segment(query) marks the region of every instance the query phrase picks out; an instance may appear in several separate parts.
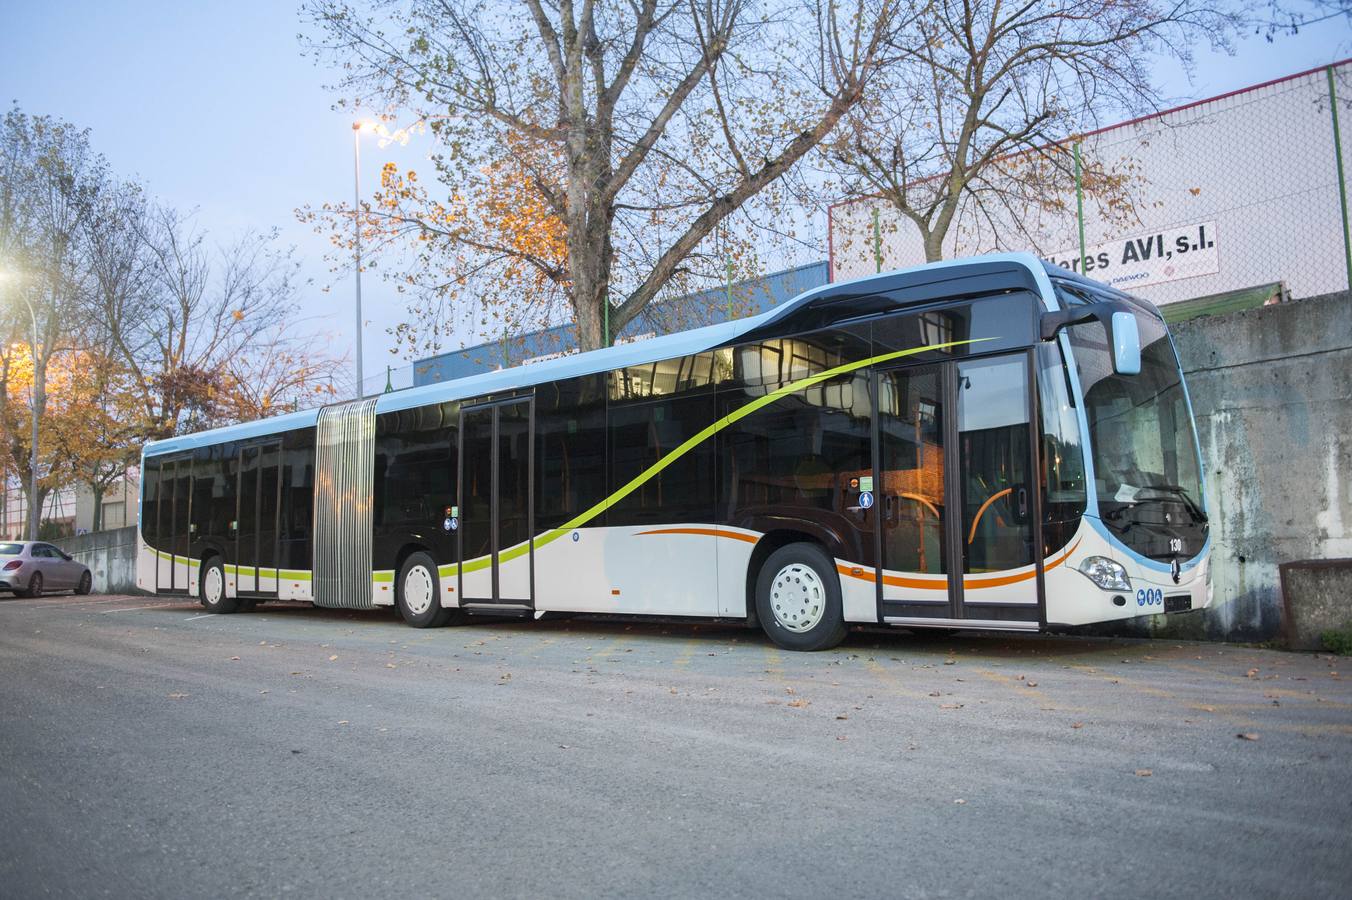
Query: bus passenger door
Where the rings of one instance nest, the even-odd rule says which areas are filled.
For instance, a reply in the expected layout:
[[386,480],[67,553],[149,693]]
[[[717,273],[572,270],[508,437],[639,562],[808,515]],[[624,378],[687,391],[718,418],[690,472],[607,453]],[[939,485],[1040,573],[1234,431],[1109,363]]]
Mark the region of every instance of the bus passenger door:
[[1037,494],[1029,353],[1015,354],[875,371],[878,432],[875,479],[879,512],[880,612],[883,619],[894,623],[1035,629],[1041,618],[1039,561],[1035,559]]
[[160,592],[187,592],[191,568],[187,562],[189,544],[192,471],[190,457],[165,461],[160,464],[158,484],[157,522],[156,555],[156,590]]
[[532,399],[522,398],[462,410],[458,502],[459,523],[460,595],[465,606],[489,604],[527,608],[533,607],[533,470]]
[[280,442],[242,447],[238,470],[237,511],[235,534],[236,592],[249,595],[275,595],[277,590],[277,543],[278,531]]

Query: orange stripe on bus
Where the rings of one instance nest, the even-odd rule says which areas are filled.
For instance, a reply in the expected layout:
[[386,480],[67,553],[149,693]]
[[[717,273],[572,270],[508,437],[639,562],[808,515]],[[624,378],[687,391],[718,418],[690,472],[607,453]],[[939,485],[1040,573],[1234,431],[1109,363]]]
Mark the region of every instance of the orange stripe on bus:
[[[1018,572],[1007,575],[981,578],[969,577],[964,579],[964,589],[977,589],[1004,586],[1030,580],[1036,577],[1036,569],[1025,572]],[[884,584],[890,586],[916,589],[937,590],[946,590],[948,585],[947,578],[921,578],[901,576],[882,575]],[[1080,540],[1058,557],[1044,566],[1044,573],[1064,563],[1068,558],[1078,548]],[[874,581],[874,574],[855,574],[850,567],[837,565],[837,570],[842,575],[866,581]]]
[[[948,585],[947,577],[929,578],[886,574],[882,576],[884,585],[905,588],[927,590],[946,590]],[[972,590],[1010,585],[1033,579],[1036,575],[1036,569],[1025,572],[1016,572],[1008,575],[984,577],[969,577],[964,579],[964,588]],[[640,532],[639,535],[685,534],[731,538],[754,544],[758,542],[758,537],[730,531],[722,531],[711,528],[670,528]],[[846,566],[837,564],[837,570],[840,575],[866,581],[874,581],[876,572],[862,573],[859,566]],[[1075,544],[1067,549],[1058,557],[1044,566],[1044,573],[1064,563],[1073,554],[1081,542],[1077,540]]]
[[669,528],[640,532],[639,535],[657,535],[676,534],[699,535],[729,538],[751,543],[757,543],[758,537],[730,531],[722,531],[710,528]]

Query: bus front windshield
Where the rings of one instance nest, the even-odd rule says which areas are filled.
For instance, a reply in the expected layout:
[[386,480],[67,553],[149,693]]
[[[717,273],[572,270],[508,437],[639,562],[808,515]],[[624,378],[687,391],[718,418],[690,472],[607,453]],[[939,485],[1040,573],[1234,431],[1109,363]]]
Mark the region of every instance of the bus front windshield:
[[1114,374],[1104,327],[1094,322],[1069,329],[1083,398],[1100,518],[1126,545],[1145,556],[1160,560],[1187,558],[1201,551],[1206,535],[1206,517],[1203,506],[1198,449],[1176,354],[1163,323],[1151,316],[1137,314],[1142,346],[1141,372],[1135,375]]

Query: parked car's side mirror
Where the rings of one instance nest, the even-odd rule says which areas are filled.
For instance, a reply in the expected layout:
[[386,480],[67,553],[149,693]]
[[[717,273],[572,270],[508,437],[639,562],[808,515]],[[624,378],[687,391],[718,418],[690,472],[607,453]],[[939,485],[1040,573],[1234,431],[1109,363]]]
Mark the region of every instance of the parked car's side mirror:
[[62,558],[66,561],[73,561],[73,557],[69,554],[63,551],[60,551]]

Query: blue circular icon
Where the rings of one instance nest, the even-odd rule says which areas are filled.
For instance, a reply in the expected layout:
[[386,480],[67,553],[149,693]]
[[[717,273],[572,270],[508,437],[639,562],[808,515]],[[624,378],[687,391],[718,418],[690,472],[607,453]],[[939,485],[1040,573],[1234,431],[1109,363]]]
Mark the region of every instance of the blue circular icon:
[[458,530],[458,517],[447,517],[444,522],[443,526],[445,530],[450,531]]
[[578,542],[580,539],[580,532],[574,531],[571,536],[573,542]]
[[874,500],[872,492],[867,491],[860,493],[859,500],[859,505],[861,509],[868,509],[873,506]]

